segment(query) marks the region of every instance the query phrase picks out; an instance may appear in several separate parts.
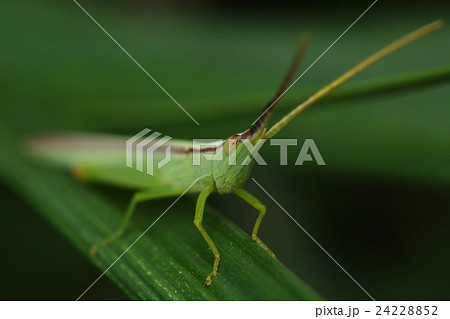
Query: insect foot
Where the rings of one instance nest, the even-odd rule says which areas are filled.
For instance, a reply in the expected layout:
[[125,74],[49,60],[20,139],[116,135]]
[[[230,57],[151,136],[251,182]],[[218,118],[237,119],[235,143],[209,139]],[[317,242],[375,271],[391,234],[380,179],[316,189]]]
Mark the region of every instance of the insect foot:
[[213,282],[212,277],[216,276],[217,274],[218,273],[213,271],[212,273],[207,276],[204,284],[206,286],[210,286],[212,283]]
[[211,275],[208,275],[205,281],[205,286],[210,286],[212,283]]
[[252,239],[261,247],[269,253],[272,257],[276,259],[276,256],[272,251],[260,238],[256,236],[252,236]]
[[212,283],[212,277],[216,276],[218,272],[218,268],[220,260],[220,253],[219,255],[218,253],[214,255],[215,258],[213,268],[210,274],[207,276],[204,284],[206,285],[204,286],[210,286]]

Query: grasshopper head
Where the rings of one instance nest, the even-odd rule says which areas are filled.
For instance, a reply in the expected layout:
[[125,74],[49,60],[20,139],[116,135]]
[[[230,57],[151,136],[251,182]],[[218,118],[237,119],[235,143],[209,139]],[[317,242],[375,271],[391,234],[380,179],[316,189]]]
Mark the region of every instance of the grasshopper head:
[[233,135],[227,139],[223,145],[221,154],[217,154],[221,159],[213,161],[213,176],[218,192],[222,194],[234,192],[242,186],[248,178],[254,163],[251,153],[242,141],[246,137],[253,143],[260,139],[261,135],[249,137],[249,129],[243,133]]

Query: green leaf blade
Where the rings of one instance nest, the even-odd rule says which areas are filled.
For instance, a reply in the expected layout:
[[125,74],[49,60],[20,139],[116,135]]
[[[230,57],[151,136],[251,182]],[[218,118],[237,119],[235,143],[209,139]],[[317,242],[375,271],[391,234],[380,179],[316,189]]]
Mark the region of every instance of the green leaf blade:
[[[138,300],[315,300],[322,298],[279,262],[252,241],[249,236],[220,214],[208,206],[205,212],[205,227],[214,239],[222,255],[219,273],[210,287],[204,287],[204,281],[212,265],[213,257],[202,237],[193,224],[195,197],[187,195],[178,202],[143,236],[118,260],[119,256],[167,209],[173,199],[153,201],[137,210],[140,212],[124,236],[110,245],[99,250],[97,257],[89,257],[102,272],[114,263],[106,273],[130,298]],[[87,256],[91,245],[112,233],[120,223],[126,203],[116,205],[110,198],[81,183],[64,173],[44,169],[29,162],[18,154],[10,154],[1,160],[0,173],[37,208],[39,212],[65,235],[82,252]],[[85,279],[87,288],[96,278]],[[89,291],[84,297],[89,299]]]

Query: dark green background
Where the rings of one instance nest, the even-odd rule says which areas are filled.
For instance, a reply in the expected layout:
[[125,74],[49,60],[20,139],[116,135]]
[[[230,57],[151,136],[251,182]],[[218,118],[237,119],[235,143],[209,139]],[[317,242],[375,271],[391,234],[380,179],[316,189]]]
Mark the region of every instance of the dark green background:
[[[83,130],[131,135],[146,127],[177,138],[224,138],[247,128],[276,90],[292,55],[300,31],[309,31],[313,40],[304,65],[312,63],[372,1],[306,1],[266,2],[243,5],[236,1],[229,2],[199,1],[193,2],[79,1],[202,125],[197,126],[71,1],[4,1],[0,5],[1,140],[19,147],[25,138],[34,134],[59,130]],[[253,175],[330,253],[351,274],[377,299],[448,299],[449,267],[450,130],[449,85],[440,85],[423,90],[417,89],[367,98],[321,103],[298,118],[277,137],[305,139],[313,137],[327,163],[326,167],[292,165],[300,148],[292,149],[289,166],[279,167],[277,149],[266,145],[263,153],[271,165],[254,169]],[[1,183],[2,217],[0,227],[0,299],[75,299],[101,273],[27,203],[27,196],[10,187],[15,182],[5,178]],[[301,101],[305,92],[325,84],[375,50],[404,34],[435,19],[449,20],[450,5],[443,1],[380,1],[292,88],[283,101],[278,116]],[[327,299],[367,299],[363,292],[250,180],[246,188],[267,204],[268,213],[260,234],[283,263]],[[381,62],[353,80],[353,84],[381,76],[400,74],[448,64],[450,36],[448,26]],[[248,232],[255,216],[246,215],[246,204],[231,196],[214,196],[210,204]],[[90,292],[89,299],[120,299],[127,298],[104,277]],[[111,197],[119,191],[99,188]]]

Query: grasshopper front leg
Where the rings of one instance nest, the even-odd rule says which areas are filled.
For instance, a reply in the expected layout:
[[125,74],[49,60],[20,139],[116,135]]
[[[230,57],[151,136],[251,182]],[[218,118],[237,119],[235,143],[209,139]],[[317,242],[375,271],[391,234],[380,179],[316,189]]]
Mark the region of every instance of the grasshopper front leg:
[[212,281],[212,277],[217,276],[218,268],[220,260],[220,254],[215,244],[206,231],[203,227],[202,223],[205,204],[207,198],[215,189],[214,185],[211,185],[201,191],[197,201],[194,222],[195,225],[205,240],[210,248],[214,256],[214,261],[212,270],[210,274],[206,277],[205,284],[207,286],[211,285]]

